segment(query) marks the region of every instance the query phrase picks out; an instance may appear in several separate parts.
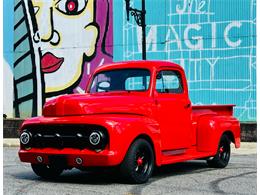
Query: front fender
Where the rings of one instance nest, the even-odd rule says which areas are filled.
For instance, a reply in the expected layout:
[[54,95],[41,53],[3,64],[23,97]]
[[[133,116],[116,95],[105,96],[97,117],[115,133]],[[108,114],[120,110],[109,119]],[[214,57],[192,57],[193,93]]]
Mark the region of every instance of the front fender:
[[140,136],[149,137],[149,140],[153,143],[151,143],[153,147],[155,156],[155,161],[158,166],[161,164],[160,152],[161,150],[161,140],[160,133],[159,124],[155,121],[154,120],[144,116],[132,115],[125,115],[121,116],[118,116],[114,121],[115,124],[113,128],[113,132],[109,132],[110,140],[110,146],[112,150],[117,150],[118,152],[119,165],[123,160],[129,148],[136,138]]

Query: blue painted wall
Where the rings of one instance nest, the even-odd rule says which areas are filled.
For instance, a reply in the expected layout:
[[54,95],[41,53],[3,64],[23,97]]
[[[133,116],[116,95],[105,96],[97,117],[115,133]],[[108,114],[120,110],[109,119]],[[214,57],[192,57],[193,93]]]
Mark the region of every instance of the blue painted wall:
[[[151,60],[168,60],[178,63],[184,67],[187,75],[191,100],[195,104],[236,104],[235,115],[242,121],[256,121],[256,0],[146,0],[147,46],[147,58]],[[126,20],[124,0],[113,0],[113,61],[137,60],[142,58],[141,31],[131,16],[129,23]],[[13,47],[14,34],[13,30],[14,22],[14,0],[4,0],[4,101],[4,112],[10,116],[14,116],[12,99],[13,95],[13,60],[14,56]],[[132,7],[141,8],[141,0],[131,0]],[[20,91],[26,93],[26,89]]]
[[[146,0],[146,9],[147,13],[146,18],[147,27],[146,31],[147,45],[147,58],[151,60],[155,59],[172,61],[178,63],[184,67],[188,79],[190,96],[193,104],[236,104],[235,115],[242,121],[256,121],[256,0],[150,0]],[[117,1],[114,5],[114,36],[118,38],[114,40],[114,61],[136,60],[142,58],[141,41],[141,32],[132,18],[127,23],[124,5],[123,1]],[[141,8],[140,1],[132,1],[132,7]]]

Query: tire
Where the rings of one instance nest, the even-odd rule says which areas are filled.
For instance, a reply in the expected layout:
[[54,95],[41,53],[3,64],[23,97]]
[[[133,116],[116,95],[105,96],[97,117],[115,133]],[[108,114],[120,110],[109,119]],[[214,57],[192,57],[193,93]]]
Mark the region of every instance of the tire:
[[208,163],[209,167],[218,168],[223,168],[227,166],[230,158],[230,141],[227,135],[223,135],[220,140],[220,141],[217,153],[213,158],[212,160],[207,160],[207,165]]
[[58,177],[63,171],[63,168],[56,167],[51,165],[39,164],[31,164],[32,169],[36,175],[37,175],[45,179],[54,179]]
[[139,184],[147,182],[152,174],[154,167],[154,153],[152,147],[149,142],[144,139],[136,139],[130,147],[121,165],[120,166],[120,172],[124,179],[129,182]]

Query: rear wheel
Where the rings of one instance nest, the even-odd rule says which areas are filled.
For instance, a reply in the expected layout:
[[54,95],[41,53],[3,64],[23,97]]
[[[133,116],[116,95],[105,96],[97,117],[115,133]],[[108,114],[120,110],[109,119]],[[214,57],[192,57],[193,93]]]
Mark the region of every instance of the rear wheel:
[[31,166],[35,174],[45,179],[53,179],[57,177],[63,172],[63,168],[60,168],[56,166],[51,165],[39,164],[31,164]]
[[220,140],[220,141],[217,153],[213,158],[212,160],[207,160],[207,162],[210,167],[219,168],[223,168],[227,166],[230,158],[230,142],[229,138],[225,135],[223,135]]
[[129,149],[120,167],[120,171],[123,177],[131,183],[143,183],[147,182],[151,175],[153,171],[154,167],[154,155],[153,150],[149,142],[143,139],[139,139],[135,141],[134,142]]

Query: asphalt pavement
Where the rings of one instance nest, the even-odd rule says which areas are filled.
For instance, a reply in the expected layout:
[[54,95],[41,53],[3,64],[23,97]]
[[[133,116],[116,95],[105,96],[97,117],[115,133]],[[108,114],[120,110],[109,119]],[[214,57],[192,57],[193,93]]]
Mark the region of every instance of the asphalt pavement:
[[50,181],[44,180],[40,178],[33,173],[29,164],[20,162],[17,153],[19,148],[15,147],[4,147],[4,159],[3,164],[4,168],[3,183],[3,191],[5,195],[12,194],[30,194],[34,195],[59,194],[71,195],[84,194],[106,194],[139,195],[143,194],[152,195],[156,194],[160,195],[165,194],[224,194],[256,194],[257,185],[256,180],[257,163],[256,154],[256,143],[251,144],[243,144],[241,149],[233,151],[229,165],[223,169],[219,169],[209,168],[204,161],[192,161],[164,166],[156,170],[153,176],[148,183],[139,185],[133,185],[125,184],[116,173],[110,171],[100,172],[83,172],[76,169],[65,171],[58,179]]

